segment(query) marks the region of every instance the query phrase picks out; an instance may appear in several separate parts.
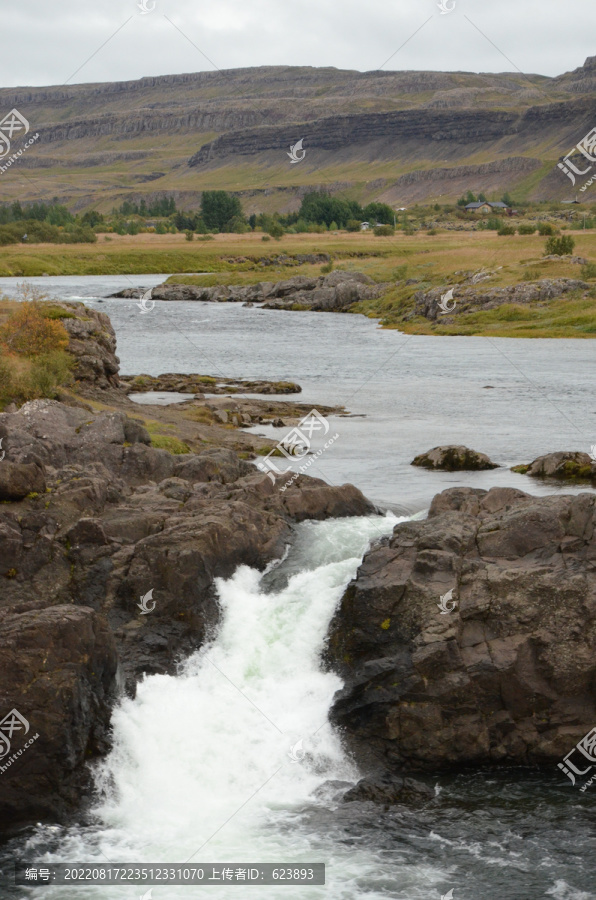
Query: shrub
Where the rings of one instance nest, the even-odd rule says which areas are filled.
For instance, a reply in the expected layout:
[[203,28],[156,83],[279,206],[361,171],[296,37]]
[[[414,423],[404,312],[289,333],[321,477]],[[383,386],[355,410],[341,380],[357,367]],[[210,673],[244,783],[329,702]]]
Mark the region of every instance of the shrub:
[[348,232],[359,232],[361,224],[359,220],[355,219],[349,219],[346,224],[346,228]]
[[596,264],[592,263],[587,263],[581,267],[581,275],[583,280],[587,280],[596,279]]
[[265,242],[270,241],[270,239],[271,239],[269,235],[263,235],[261,239],[261,240]]
[[521,235],[531,235],[535,233],[536,229],[534,225],[525,224],[521,224],[518,228],[518,233]]
[[194,234],[192,230],[186,230],[185,233],[185,237],[187,241],[193,241],[194,239]]
[[275,239],[280,240],[284,233],[283,227],[277,222],[273,222],[267,229],[269,235]]
[[394,228],[389,225],[379,225],[374,228],[373,232],[375,236],[390,236],[394,235]]
[[552,224],[543,222],[538,222],[538,233],[542,236],[547,236],[555,234],[555,229]]
[[64,349],[68,346],[69,338],[67,331],[59,321],[55,321],[43,314],[43,303],[34,300],[22,302],[19,307],[0,328],[0,343],[4,344],[9,351],[25,356],[34,356]]
[[322,266],[320,270],[322,274],[328,274],[332,272],[333,268],[333,261],[330,260],[330,261]]
[[575,246],[575,241],[569,234],[558,238],[554,236],[548,238],[545,245],[545,251],[546,255],[559,255],[557,256],[571,255]]
[[508,225],[503,223],[499,228],[497,234],[501,236],[505,236],[514,235],[516,231],[515,227]]

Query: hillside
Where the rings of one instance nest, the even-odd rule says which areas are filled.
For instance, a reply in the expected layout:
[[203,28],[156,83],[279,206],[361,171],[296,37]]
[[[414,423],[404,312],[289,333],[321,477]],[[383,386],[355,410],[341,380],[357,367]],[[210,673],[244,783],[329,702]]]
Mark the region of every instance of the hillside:
[[[3,199],[35,200],[59,197],[76,211],[94,206],[103,212],[125,199],[141,200],[172,192],[181,207],[197,206],[203,189],[223,188],[240,193],[246,212],[295,209],[308,189],[325,186],[365,202],[377,198],[396,205],[422,201],[451,201],[468,188],[488,194],[514,190],[521,199],[561,199],[572,195],[571,183],[555,165],[593,126],[596,119],[596,57],[590,57],[582,67],[553,79],[541,75],[420,72],[365,72],[309,67],[267,67],[145,78],[138,81],[58,87],[0,89],[0,109],[17,108],[40,137],[2,178]],[[307,153],[301,165],[291,165],[286,152],[301,137]],[[13,141],[15,151],[24,141]]]

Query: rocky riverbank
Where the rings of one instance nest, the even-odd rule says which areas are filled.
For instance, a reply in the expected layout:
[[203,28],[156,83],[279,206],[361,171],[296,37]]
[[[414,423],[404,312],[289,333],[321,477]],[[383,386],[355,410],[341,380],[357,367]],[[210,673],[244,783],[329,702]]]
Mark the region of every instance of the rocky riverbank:
[[[346,272],[338,270],[318,277],[296,276],[277,282],[262,282],[252,285],[220,285],[206,287],[190,284],[161,284],[151,290],[151,300],[176,301],[230,302],[258,303],[269,309],[309,310],[314,311],[344,311],[357,302],[374,299],[382,295],[390,285],[377,283],[367,275],[356,272]],[[125,289],[112,296],[123,298],[140,298],[144,292],[140,289]]]

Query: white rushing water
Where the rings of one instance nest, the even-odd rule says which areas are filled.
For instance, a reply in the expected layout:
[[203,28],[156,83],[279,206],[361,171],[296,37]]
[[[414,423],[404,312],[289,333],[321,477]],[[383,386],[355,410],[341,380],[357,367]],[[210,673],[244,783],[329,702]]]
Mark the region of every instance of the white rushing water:
[[[422,895],[387,891],[389,873],[380,871],[372,850],[349,848],[299,826],[300,811],[326,802],[313,792],[329,779],[357,780],[358,773],[328,721],[328,710],[342,680],[335,674],[321,671],[320,657],[331,616],[372,539],[391,532],[398,519],[375,516],[302,524],[288,558],[264,578],[278,580],[265,589],[262,573],[242,565],[230,580],[218,582],[222,620],[215,638],[187,661],[178,677],[154,675],[140,683],[136,700],[124,700],[113,715],[114,748],[98,775],[102,797],[94,811],[99,820],[92,828],[70,828],[57,851],[45,857],[46,861],[145,862],[326,862],[327,886],[252,888],[273,900],[281,897],[354,899],[365,894],[369,898]],[[130,887],[54,887],[39,892],[46,898],[96,898],[140,897],[145,890]],[[242,887],[154,886],[152,900],[172,900],[204,893],[213,900],[234,896]],[[407,864],[399,875],[402,888],[409,880]],[[290,749],[301,741],[294,755],[302,758],[293,762]],[[426,887],[436,880],[427,872]]]

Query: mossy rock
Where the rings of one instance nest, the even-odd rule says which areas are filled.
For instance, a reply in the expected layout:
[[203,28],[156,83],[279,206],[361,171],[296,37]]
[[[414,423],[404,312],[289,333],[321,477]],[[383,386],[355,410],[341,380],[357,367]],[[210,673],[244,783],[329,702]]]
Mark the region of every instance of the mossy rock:
[[486,455],[461,445],[447,445],[434,448],[426,453],[418,455],[410,464],[418,467],[448,471],[478,471],[498,468],[497,464],[493,463]]

